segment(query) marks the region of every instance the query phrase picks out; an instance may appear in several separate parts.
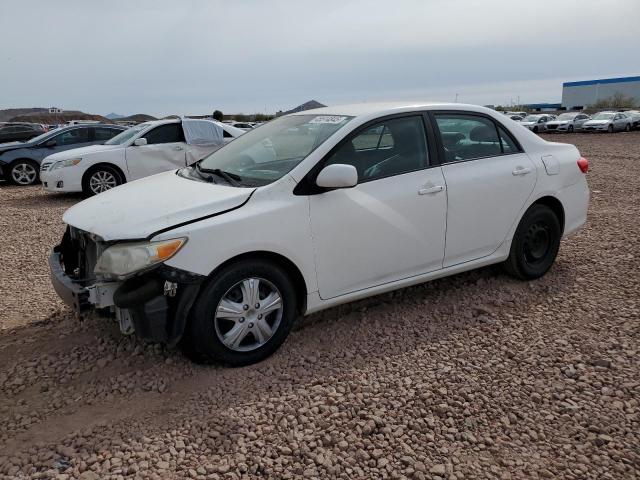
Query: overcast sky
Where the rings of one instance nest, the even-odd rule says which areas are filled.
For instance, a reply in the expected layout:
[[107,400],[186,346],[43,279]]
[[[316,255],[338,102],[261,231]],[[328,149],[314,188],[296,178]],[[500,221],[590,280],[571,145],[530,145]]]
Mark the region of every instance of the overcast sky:
[[519,98],[523,103],[560,100],[563,81],[640,74],[640,0],[262,0],[120,0],[98,1],[76,0],[0,0],[0,108],[54,106],[94,113],[203,114],[218,108],[227,113],[286,110],[312,98],[329,105],[380,100],[425,100],[454,101],[483,104],[503,104]]

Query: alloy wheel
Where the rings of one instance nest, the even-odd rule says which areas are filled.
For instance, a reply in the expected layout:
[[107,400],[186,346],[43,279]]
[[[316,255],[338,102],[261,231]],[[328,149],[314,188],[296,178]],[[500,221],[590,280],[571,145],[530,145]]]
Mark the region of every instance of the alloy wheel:
[[252,277],[242,280],[231,287],[222,297],[217,306],[214,317],[215,332],[221,342],[232,351],[246,352],[258,349],[269,341],[277,331],[283,316],[283,303],[281,293],[274,284],[265,279]]
[[17,184],[22,185],[29,185],[35,183],[37,176],[37,172],[35,168],[31,164],[27,163],[19,163],[12,168],[11,173],[12,180]]
[[117,180],[114,174],[110,172],[102,170],[98,170],[92,174],[89,180],[89,186],[93,194],[97,194],[113,188],[117,186]]

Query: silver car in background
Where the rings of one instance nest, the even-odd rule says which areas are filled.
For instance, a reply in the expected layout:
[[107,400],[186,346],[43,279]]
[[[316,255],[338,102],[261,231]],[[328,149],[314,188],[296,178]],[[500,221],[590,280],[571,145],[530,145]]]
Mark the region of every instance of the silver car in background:
[[581,130],[583,124],[591,118],[584,113],[578,112],[567,112],[559,115],[557,118],[546,123],[546,130],[552,132],[552,131],[559,132],[566,132],[570,133]]
[[636,129],[640,129],[640,111],[636,110],[629,110],[623,112],[625,115],[631,119],[632,127],[632,128]]
[[520,123],[522,125],[531,130],[535,133],[542,132],[546,131],[546,124],[554,118],[550,115],[540,114],[534,115],[529,115],[524,118]]
[[632,119],[628,117],[624,114],[619,112],[604,111],[593,115],[591,119],[583,123],[582,129],[586,132],[597,131],[612,133],[616,131],[631,131]]

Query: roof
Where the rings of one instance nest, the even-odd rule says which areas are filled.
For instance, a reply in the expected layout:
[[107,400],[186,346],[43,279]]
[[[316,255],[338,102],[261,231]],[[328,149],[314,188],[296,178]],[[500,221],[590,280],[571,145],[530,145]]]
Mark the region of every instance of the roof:
[[592,85],[601,84],[627,83],[630,82],[640,82],[640,76],[632,76],[630,77],[621,77],[604,79],[588,80],[583,81],[567,82],[563,83],[563,87],[571,87]]
[[383,115],[423,109],[457,110],[478,111],[485,112],[490,109],[476,105],[456,103],[420,102],[377,102],[375,103],[365,103],[344,105],[327,107],[316,109],[310,112],[297,112],[292,115],[335,115],[360,116],[374,114]]

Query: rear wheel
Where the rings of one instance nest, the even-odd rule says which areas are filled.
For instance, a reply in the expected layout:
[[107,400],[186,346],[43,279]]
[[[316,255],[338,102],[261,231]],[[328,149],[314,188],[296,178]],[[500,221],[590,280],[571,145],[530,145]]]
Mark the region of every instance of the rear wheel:
[[17,160],[11,164],[9,174],[9,180],[16,185],[31,185],[37,183],[39,179],[39,165],[31,160],[23,159],[25,160]]
[[196,361],[206,363],[219,362],[235,366],[247,365],[263,360],[269,356],[284,342],[290,331],[296,316],[296,300],[295,289],[289,277],[283,269],[274,263],[262,260],[247,260],[230,265],[215,275],[204,288],[193,309],[193,313],[187,328],[183,343],[186,354]]
[[83,179],[83,193],[87,196],[93,196],[113,188],[123,183],[124,182],[120,173],[116,168],[105,165],[100,165],[89,170],[85,175]]
[[525,280],[531,280],[541,277],[547,272],[554,262],[558,252],[562,233],[560,223],[556,215],[549,207],[539,204],[535,204],[528,209],[517,228],[513,239],[509,256],[504,265],[507,272],[516,277]]

